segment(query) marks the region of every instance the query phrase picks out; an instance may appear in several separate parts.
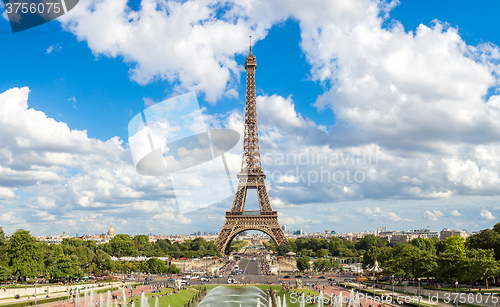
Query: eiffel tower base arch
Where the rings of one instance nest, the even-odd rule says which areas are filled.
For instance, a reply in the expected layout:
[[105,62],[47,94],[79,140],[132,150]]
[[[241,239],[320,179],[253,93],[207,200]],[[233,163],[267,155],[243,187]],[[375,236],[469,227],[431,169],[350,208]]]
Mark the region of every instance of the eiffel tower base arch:
[[[276,211],[267,212],[251,211],[245,211],[243,212],[226,212],[226,221],[215,243],[217,247],[218,252],[226,255],[230,253],[230,244],[236,235],[244,231],[251,230],[256,230],[267,234],[273,241],[276,247],[287,242],[287,240],[283,232],[278,223]],[[251,213],[261,213],[254,215]]]

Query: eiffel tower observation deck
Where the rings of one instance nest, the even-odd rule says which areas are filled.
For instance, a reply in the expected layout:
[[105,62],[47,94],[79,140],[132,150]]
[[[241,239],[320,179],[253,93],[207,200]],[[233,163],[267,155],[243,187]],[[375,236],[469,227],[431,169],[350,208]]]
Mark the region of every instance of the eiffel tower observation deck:
[[[230,211],[226,212],[226,221],[218,237],[215,242],[220,253],[225,254],[229,254],[229,247],[231,242],[238,233],[248,230],[257,230],[265,233],[270,236],[276,246],[286,243],[287,240],[278,222],[278,215],[277,211],[273,211],[268,195],[265,183],[266,176],[262,169],[259,142],[255,82],[255,73],[257,66],[256,58],[252,53],[252,48],[250,43],[249,55],[246,58],[245,65],[246,75],[247,73],[244,131],[243,152],[241,170],[238,174],[238,185]],[[260,210],[244,210],[246,197],[249,190],[256,190],[259,204]]]

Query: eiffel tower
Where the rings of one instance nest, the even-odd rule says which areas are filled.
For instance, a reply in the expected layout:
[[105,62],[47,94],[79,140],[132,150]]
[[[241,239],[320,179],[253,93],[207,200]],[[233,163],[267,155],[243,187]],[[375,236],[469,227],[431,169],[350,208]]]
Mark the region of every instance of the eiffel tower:
[[[278,216],[277,211],[273,211],[268,195],[264,180],[266,176],[262,169],[259,146],[255,82],[255,71],[257,67],[256,58],[252,53],[251,42],[249,54],[246,58],[245,67],[247,75],[246,91],[245,122],[243,152],[241,171],[237,174],[238,180],[238,184],[232,205],[231,211],[226,212],[226,221],[215,242],[218,250],[221,254],[229,254],[230,243],[237,234],[243,231],[250,230],[257,230],[265,233],[270,236],[276,246],[286,243],[287,240],[278,222]],[[244,210],[247,191],[250,189],[256,190],[259,202],[260,210]]]

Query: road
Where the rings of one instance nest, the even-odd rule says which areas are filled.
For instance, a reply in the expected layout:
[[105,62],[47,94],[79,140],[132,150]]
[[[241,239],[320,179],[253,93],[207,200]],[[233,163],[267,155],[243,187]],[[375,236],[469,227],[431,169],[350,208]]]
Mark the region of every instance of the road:
[[259,261],[252,261],[254,260],[247,258],[243,258],[245,259],[240,260],[238,264],[241,271],[242,269],[244,275],[259,275],[260,273]]

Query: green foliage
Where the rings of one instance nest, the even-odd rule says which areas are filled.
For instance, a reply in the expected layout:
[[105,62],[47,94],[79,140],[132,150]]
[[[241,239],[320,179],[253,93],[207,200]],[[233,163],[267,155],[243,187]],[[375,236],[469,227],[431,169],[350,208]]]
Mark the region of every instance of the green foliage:
[[113,262],[108,254],[102,250],[98,250],[95,254],[93,260],[92,259],[91,269],[90,271],[94,273],[100,272],[111,271],[113,268]]
[[324,272],[332,270],[336,270],[340,269],[340,265],[335,261],[331,262],[333,258],[327,259],[328,258],[324,258],[322,259],[318,259],[314,261],[313,262],[313,269],[316,271],[320,272]]
[[362,263],[364,268],[372,267],[376,261],[374,260],[378,260],[380,266],[385,270],[387,269],[384,265],[392,256],[392,248],[387,246],[382,248],[374,246],[363,254],[363,259]]
[[154,258],[150,258],[147,262],[146,261],[148,269],[147,272],[154,274],[156,274],[165,273],[166,271],[165,262],[157,258],[153,257]]
[[451,236],[445,240],[445,250],[452,253],[457,254],[462,256],[465,255],[466,248],[465,245],[465,240],[463,237],[457,236]]
[[379,248],[387,246],[387,240],[383,240],[378,237],[378,236],[371,234],[369,234],[360,239],[355,245],[356,250],[363,250],[367,251],[373,247],[379,247]]
[[493,249],[494,251],[496,261],[500,260],[500,233],[490,229],[484,229],[480,233],[472,235],[473,236],[468,237],[466,241],[466,245],[468,249]]
[[247,245],[248,245],[248,242],[246,241],[239,241],[233,240],[231,243],[230,249],[231,251],[235,251],[237,252],[241,250],[241,249]]
[[0,281],[4,281],[8,279],[12,274],[12,272],[8,266],[0,265]]
[[103,245],[103,249],[107,254],[112,255],[118,257],[132,256],[136,256],[137,252],[134,243],[129,235],[122,234],[118,234],[107,243]]
[[9,264],[15,276],[22,280],[26,280],[27,277],[34,277],[39,275],[42,265],[42,261],[39,249],[34,237],[30,235],[29,231],[19,229],[10,237],[7,248],[10,259]]
[[398,276],[402,276],[408,278],[432,277],[437,267],[436,259],[436,255],[428,251],[419,249],[419,248],[409,243],[403,243],[397,245],[392,251],[392,257],[382,265],[387,268],[386,272]]
[[300,257],[296,259],[296,261],[297,267],[299,271],[302,271],[310,269],[310,261],[309,257]]
[[171,264],[168,268],[167,272],[171,274],[179,274],[183,271],[174,264]]
[[499,234],[500,234],[500,222],[496,224],[495,224],[493,228],[493,232],[494,231]]
[[52,278],[61,279],[68,277],[79,277],[83,276],[82,272],[78,265],[78,261],[77,256],[73,255],[71,256],[61,254],[54,265],[47,269],[46,273],[48,277]]
[[461,280],[463,275],[463,265],[464,255],[459,253],[455,253],[451,251],[446,251],[441,253],[437,259],[438,268],[435,271],[435,277],[439,280]]
[[496,276],[500,273],[500,267],[499,263],[495,259],[493,250],[471,249],[467,250],[466,257],[464,261],[465,262],[463,266],[464,268],[463,280],[471,282],[484,279],[492,278]]

